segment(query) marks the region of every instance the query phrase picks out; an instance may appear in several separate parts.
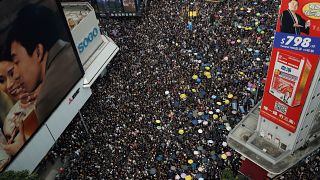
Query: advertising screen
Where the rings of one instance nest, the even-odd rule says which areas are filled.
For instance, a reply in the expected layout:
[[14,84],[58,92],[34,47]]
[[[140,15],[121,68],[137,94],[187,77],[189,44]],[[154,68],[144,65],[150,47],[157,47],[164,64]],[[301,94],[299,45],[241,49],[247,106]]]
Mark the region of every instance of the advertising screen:
[[5,168],[28,142],[45,121],[49,118],[52,113],[66,96],[83,75],[83,70],[60,4],[53,0],[1,0],[0,5],[0,111],[0,172],[2,172]]
[[136,12],[136,9],[135,0],[123,0],[123,7],[125,12]]
[[267,79],[261,108],[260,115],[281,126],[291,132],[295,132],[307,97],[314,74],[319,62],[320,48],[320,3],[314,0],[306,0],[302,1],[290,0],[282,0],[277,26],[276,32]]

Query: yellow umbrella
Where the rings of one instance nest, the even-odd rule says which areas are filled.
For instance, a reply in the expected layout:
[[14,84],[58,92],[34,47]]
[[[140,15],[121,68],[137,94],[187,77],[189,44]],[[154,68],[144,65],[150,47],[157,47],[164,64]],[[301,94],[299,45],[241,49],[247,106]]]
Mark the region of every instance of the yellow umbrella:
[[242,11],[245,9],[243,7],[239,9]]
[[194,89],[190,90],[194,93],[197,92],[196,89]]
[[226,158],[227,160],[227,155],[226,154],[222,154],[221,157],[221,158],[225,160]]
[[244,72],[239,72],[239,74],[244,75]]
[[182,129],[181,129],[177,132],[181,135],[184,134],[184,130]]
[[196,17],[198,15],[197,12],[198,11],[189,11],[189,17]]
[[217,106],[218,104],[219,106],[223,104],[221,102],[217,102]]
[[158,124],[160,124],[162,122],[159,120],[154,121]]
[[213,119],[218,119],[219,116],[216,114],[214,114],[213,117]]
[[229,104],[231,102],[228,100],[223,101],[226,103],[224,104]]
[[228,98],[230,99],[233,98],[233,94],[228,94]]
[[192,158],[191,160],[190,158],[188,161],[188,164],[192,164],[193,162]]
[[205,77],[207,77],[207,79],[213,78],[211,77],[213,76],[209,75]]
[[208,66],[205,67],[206,70],[210,70],[210,67]]
[[180,94],[180,99],[184,100],[188,97],[187,96],[186,94]]
[[219,78],[217,79],[220,81],[223,79]]
[[211,73],[207,71],[205,71],[204,74],[206,76],[211,76]]
[[248,27],[248,30],[252,30],[253,28],[252,27]]
[[185,177],[185,180],[192,180],[192,176],[188,175]]
[[193,75],[192,78],[193,79],[195,80],[198,79],[198,75]]

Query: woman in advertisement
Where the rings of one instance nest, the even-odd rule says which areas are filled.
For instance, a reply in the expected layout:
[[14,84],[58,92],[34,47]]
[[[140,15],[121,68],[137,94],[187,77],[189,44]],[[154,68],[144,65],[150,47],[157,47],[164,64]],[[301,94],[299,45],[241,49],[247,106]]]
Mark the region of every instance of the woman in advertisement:
[[291,0],[288,4],[288,10],[283,11],[280,18],[280,31],[284,33],[287,33],[299,35],[302,33],[304,33],[308,35],[310,30],[310,24],[311,26],[310,20],[304,20],[297,12],[299,5],[298,1],[294,0]]
[[[14,156],[19,150],[30,136],[25,134],[25,128],[31,126],[30,122],[26,119],[35,118],[35,116],[31,117],[30,114],[34,108],[34,102],[35,98],[34,94],[30,93],[25,93],[21,87],[19,82],[14,80],[14,66],[6,52],[2,50],[0,58],[0,91],[5,94],[9,97],[11,101],[15,102],[8,113],[5,118],[1,119],[2,128],[1,129],[0,145],[1,149],[0,156],[0,171],[10,160],[10,156]],[[7,106],[9,106],[9,100],[7,100]],[[25,122],[28,125],[24,126]],[[34,119],[35,123],[37,121]]]

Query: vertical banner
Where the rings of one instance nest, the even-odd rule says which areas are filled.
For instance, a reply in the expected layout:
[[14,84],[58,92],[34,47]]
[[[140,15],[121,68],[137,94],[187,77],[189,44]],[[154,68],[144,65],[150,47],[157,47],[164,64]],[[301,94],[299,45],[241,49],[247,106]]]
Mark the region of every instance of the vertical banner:
[[281,126],[291,132],[295,132],[306,100],[315,71],[318,65],[320,52],[320,2],[317,0],[305,0],[301,1],[291,0],[282,0],[281,8],[280,8],[274,43],[265,88],[260,114],[263,117]]

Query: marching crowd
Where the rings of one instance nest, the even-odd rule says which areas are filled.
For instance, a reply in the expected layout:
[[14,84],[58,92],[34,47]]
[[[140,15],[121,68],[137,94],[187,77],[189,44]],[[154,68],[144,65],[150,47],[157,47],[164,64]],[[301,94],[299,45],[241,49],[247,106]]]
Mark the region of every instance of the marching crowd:
[[[246,1],[230,0],[222,2],[175,0],[162,1],[156,0],[150,2],[148,9],[141,18],[119,19],[109,19],[105,21],[108,36],[112,38],[121,49],[107,67],[107,75],[98,79],[92,88],[93,94],[81,111],[89,130],[88,134],[78,115],[72,122],[51,151],[50,156],[61,158],[64,165],[58,178],[63,179],[215,179],[221,178],[224,169],[229,169],[237,176],[240,163],[240,155],[229,147],[226,138],[229,132],[255,104],[261,100],[271,51],[279,1],[275,0],[250,0]],[[279,178],[312,178],[319,174],[319,153]]]

